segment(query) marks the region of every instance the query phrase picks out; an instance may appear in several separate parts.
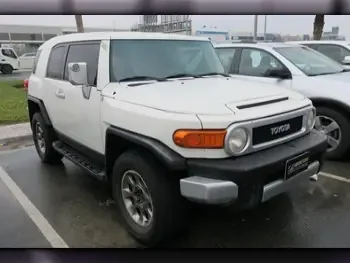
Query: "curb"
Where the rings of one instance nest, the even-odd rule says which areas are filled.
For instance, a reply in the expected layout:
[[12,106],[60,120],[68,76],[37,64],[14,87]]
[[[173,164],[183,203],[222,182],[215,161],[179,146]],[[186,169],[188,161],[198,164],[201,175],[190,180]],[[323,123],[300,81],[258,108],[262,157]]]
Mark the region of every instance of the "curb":
[[24,135],[20,136],[7,138],[5,139],[1,139],[0,142],[0,149],[3,146],[5,146],[12,143],[24,142],[25,141],[32,140],[32,134],[27,134],[29,135]]

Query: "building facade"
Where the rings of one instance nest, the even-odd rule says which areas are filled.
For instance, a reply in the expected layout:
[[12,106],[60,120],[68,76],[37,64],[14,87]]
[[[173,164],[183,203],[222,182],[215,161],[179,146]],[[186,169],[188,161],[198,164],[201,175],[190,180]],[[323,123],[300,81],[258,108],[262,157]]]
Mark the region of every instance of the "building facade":
[[[43,43],[48,40],[58,35],[68,34],[77,32],[76,27],[65,27],[43,26],[14,25],[0,25],[0,44],[6,44],[12,46],[16,51],[20,55],[24,53],[29,53],[36,52],[37,48]],[[118,30],[111,28],[90,28],[86,27],[88,28],[84,28],[85,32],[91,32],[114,31],[129,31],[129,29]]]

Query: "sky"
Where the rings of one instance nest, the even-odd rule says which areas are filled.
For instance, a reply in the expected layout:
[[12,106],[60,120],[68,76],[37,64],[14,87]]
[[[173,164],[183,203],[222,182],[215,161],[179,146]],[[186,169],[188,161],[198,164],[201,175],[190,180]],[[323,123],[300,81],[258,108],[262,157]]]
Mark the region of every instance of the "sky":
[[[192,15],[193,29],[199,29],[205,27],[217,27],[218,29],[231,30],[235,32],[252,32],[254,23],[254,15]],[[312,34],[313,28],[314,15],[269,15],[267,18],[267,32],[272,33],[279,33],[284,35],[288,34],[292,35],[303,34]],[[67,26],[75,26],[75,20],[73,15],[2,15],[0,18],[0,25],[12,24],[13,25],[28,25]],[[89,27],[113,28],[120,29],[129,28],[138,22],[140,16],[130,15],[83,15],[84,26]],[[324,31],[330,31],[332,26],[340,26],[340,35],[344,35],[350,40],[350,15],[339,16],[333,15],[326,15],[325,22]],[[258,32],[263,34],[264,28],[264,15],[259,16]]]

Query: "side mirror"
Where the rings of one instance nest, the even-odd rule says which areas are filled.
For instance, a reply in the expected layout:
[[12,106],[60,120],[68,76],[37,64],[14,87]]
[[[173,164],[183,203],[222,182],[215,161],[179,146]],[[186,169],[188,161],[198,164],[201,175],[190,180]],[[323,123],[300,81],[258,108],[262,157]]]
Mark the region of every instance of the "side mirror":
[[278,69],[273,69],[267,70],[266,74],[264,75],[267,77],[271,77],[281,79],[291,79],[292,76],[291,76],[290,72],[286,69],[285,68],[281,69],[280,68]]
[[345,56],[344,61],[343,59],[343,64],[348,65],[350,65],[350,56]]
[[73,85],[81,85],[85,86],[88,85],[87,70],[87,64],[84,62],[74,62],[68,64],[68,74],[69,82]]

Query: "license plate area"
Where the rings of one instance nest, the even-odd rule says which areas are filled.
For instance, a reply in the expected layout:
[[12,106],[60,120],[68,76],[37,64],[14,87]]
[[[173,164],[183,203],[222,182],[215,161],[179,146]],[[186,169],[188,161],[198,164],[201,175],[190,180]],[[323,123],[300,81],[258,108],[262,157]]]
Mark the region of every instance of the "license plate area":
[[297,174],[307,169],[309,164],[309,153],[307,152],[300,155],[290,159],[286,161],[284,179],[287,180],[291,178]]

